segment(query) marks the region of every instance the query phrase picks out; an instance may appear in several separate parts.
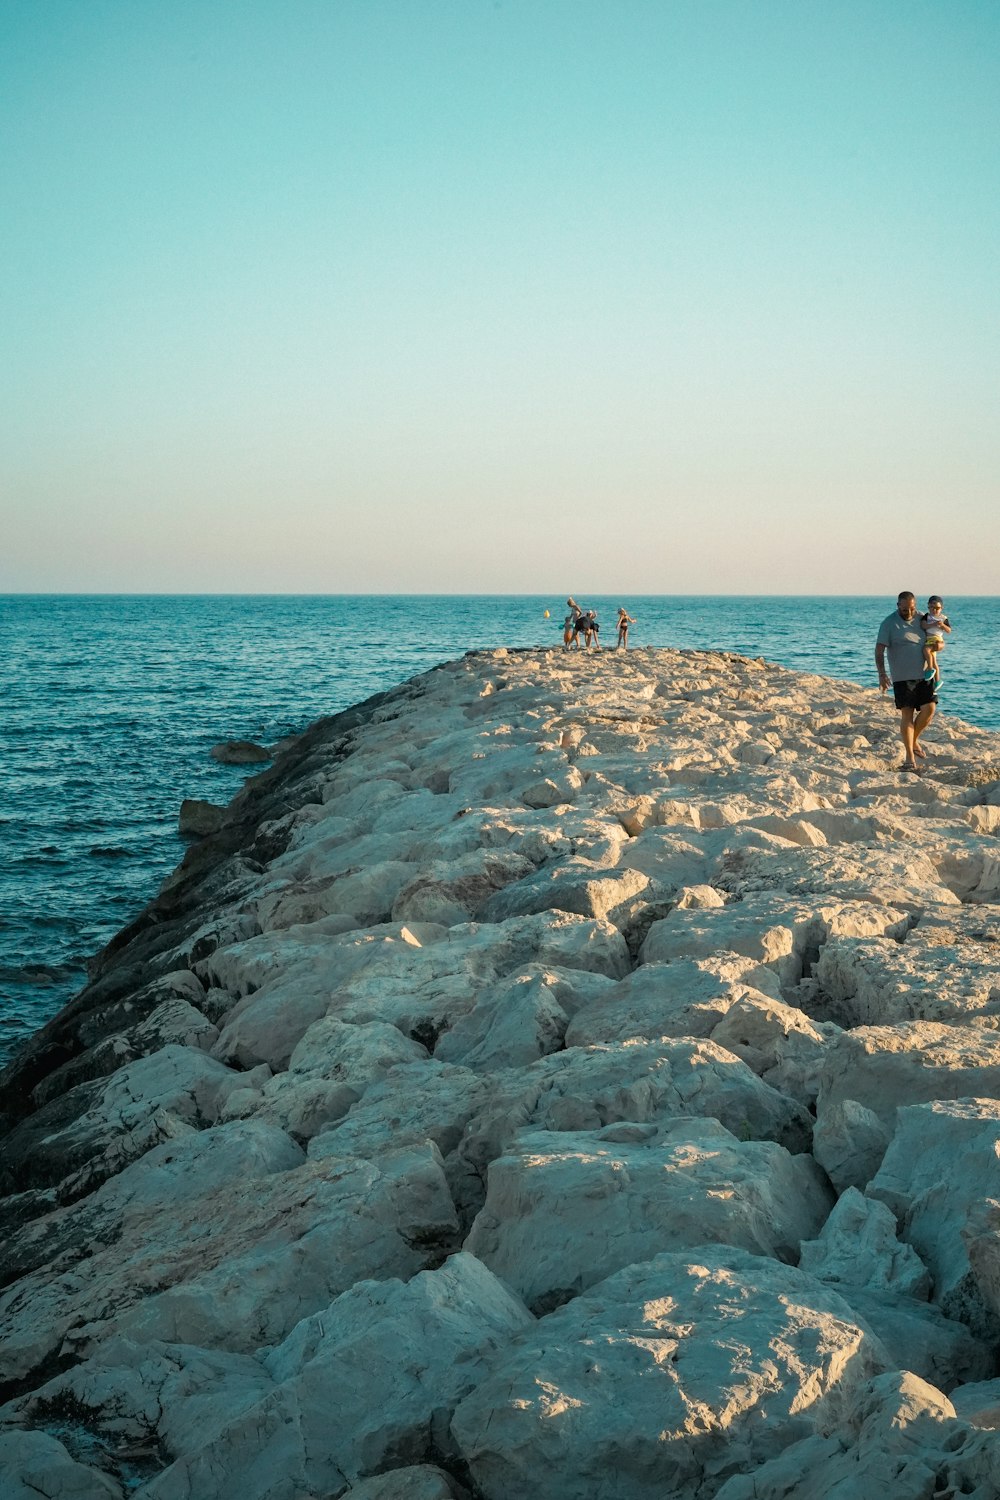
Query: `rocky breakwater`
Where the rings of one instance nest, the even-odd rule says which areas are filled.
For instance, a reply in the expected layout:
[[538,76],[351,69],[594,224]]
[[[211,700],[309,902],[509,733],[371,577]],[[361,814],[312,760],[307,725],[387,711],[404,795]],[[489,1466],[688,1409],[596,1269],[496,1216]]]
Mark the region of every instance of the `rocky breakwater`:
[[310,729],[239,795],[139,919],[96,961],[91,984],[6,1072],[0,1262],[0,1461],[5,1497],[142,1497],[146,1500],[302,1500],[306,1497],[681,1500],[1000,1494],[1000,1030],[998,737],[940,716],[923,777],[899,776],[894,714],[870,691],[728,655],[654,651],[627,654],[475,653]]

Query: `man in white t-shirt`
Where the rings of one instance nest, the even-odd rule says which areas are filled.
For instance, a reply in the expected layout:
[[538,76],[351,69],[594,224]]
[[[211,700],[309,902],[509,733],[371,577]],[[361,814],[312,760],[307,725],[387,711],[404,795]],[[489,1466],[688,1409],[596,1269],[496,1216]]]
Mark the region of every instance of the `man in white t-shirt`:
[[[937,701],[933,682],[924,680],[924,633],[917,614],[915,595],[909,591],[899,593],[896,610],[883,621],[878,632],[875,655],[881,693],[885,693],[892,681],[895,705],[901,712],[900,734],[904,750],[903,772],[918,771],[916,761],[925,757],[918,740],[934,716]],[[888,653],[888,672],[885,666]]]

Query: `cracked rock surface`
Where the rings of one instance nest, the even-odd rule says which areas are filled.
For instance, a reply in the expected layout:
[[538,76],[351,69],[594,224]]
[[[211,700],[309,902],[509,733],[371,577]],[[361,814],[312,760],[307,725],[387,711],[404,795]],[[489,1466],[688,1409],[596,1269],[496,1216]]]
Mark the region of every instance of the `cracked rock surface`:
[[900,776],[895,713],[871,691],[719,652],[474,652],[309,729],[244,786],[142,914],[93,961],[89,986],[7,1067],[0,1096],[0,1472],[3,1496],[108,1500],[406,1500],[790,1500],[1000,1494],[1000,736],[938,714],[921,776]]

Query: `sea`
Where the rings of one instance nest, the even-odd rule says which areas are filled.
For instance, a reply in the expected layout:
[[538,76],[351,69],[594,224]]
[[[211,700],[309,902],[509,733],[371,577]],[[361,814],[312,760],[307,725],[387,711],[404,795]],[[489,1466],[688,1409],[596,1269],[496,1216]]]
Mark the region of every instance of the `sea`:
[[[209,751],[222,740],[245,739],[269,745],[406,678],[475,648],[557,646],[567,610],[562,595],[500,596],[40,596],[0,595],[0,1063],[83,987],[87,961],[150,900],[185,850],[176,825],[180,804],[187,796],[224,804],[237,792],[248,770],[216,764]],[[873,647],[878,624],[894,608],[893,598],[680,596],[576,597],[598,610],[604,646],[614,645],[616,607],[623,603],[635,618],[629,645],[727,650],[867,685],[876,693]],[[1000,710],[990,657],[1000,598],[947,599],[953,630],[943,660],[942,709],[984,727],[1000,730]]]

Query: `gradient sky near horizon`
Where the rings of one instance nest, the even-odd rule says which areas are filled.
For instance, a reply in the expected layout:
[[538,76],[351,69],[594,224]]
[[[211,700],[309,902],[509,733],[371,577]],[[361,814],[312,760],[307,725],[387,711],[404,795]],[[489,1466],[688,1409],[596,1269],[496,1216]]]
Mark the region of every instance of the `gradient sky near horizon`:
[[0,591],[846,593],[1000,593],[1000,8],[991,0],[169,0],[0,0],[0,512]]

